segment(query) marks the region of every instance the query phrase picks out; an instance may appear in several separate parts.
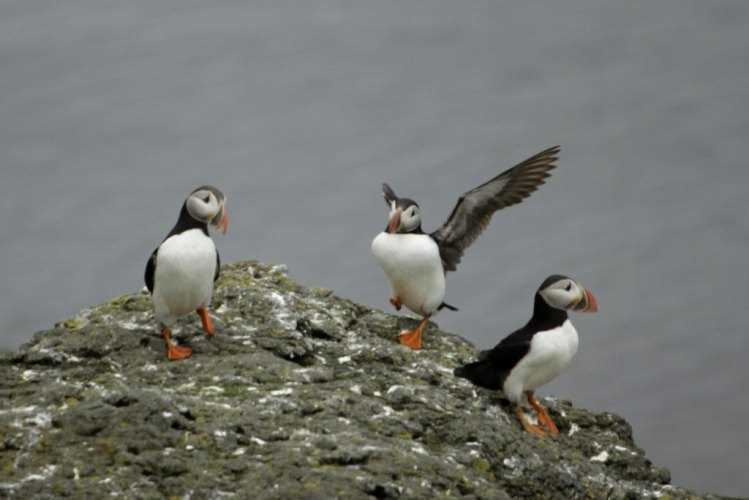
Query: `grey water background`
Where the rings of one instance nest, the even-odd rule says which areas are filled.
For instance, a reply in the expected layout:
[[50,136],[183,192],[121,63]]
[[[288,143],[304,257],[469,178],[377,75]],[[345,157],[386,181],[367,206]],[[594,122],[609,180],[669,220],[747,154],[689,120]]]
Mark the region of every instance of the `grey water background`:
[[442,223],[461,193],[548,145],[563,145],[559,166],[548,184],[523,204],[499,214],[448,281],[448,300],[462,310],[436,317],[439,324],[487,348],[528,319],[534,289],[550,273],[574,275],[598,295],[600,314],[573,318],[581,335],[580,351],[569,371],[542,391],[625,416],[633,424],[636,439],[656,462],[671,468],[675,483],[726,494],[747,494],[748,351],[749,245],[747,142],[749,138],[749,3],[742,1],[597,1],[460,2],[439,0],[357,1],[5,0],[0,3],[0,347],[12,348],[80,308],[141,287],[146,258],[174,222],[185,193],[200,183],[214,183],[228,193],[232,225],[226,238],[215,237],[225,262],[251,258],[288,264],[295,279],[388,310],[388,285],[370,255],[370,241],[386,224],[380,181],[421,202],[427,231]]

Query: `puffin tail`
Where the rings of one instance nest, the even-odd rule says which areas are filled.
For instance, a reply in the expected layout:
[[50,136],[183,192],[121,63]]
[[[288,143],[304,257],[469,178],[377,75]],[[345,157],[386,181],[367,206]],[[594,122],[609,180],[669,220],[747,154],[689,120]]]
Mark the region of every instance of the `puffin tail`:
[[453,372],[455,376],[469,380],[474,384],[488,389],[499,390],[502,383],[495,369],[488,363],[481,360],[470,363],[455,368]]
[[442,302],[442,303],[438,308],[437,310],[439,311],[445,308],[446,308],[452,311],[456,311],[460,310],[456,307],[451,305],[444,302]]
[[467,367],[470,365],[465,365],[457,367],[456,367],[453,372],[454,376],[461,378],[470,379],[468,375],[468,371]]

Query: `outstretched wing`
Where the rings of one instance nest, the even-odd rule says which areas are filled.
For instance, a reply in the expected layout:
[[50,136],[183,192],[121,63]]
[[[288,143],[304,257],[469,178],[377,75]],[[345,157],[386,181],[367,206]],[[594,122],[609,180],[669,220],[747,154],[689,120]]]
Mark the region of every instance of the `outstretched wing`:
[[153,294],[154,286],[154,279],[156,267],[156,263],[158,248],[154,250],[149,259],[145,271],[145,275],[144,277],[146,286],[149,292]]
[[492,217],[496,211],[519,203],[536,191],[550,175],[550,171],[556,167],[555,162],[561,147],[556,146],[538,153],[461,196],[448,219],[440,228],[431,235],[439,245],[443,266],[446,271],[456,270],[465,250],[472,244],[489,224]]

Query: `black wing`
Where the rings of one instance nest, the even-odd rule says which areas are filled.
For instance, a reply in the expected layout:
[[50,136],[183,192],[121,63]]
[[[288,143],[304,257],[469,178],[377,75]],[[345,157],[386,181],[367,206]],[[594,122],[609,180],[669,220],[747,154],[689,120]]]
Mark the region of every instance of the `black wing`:
[[539,188],[550,175],[550,171],[556,167],[555,162],[561,147],[555,146],[539,153],[511,168],[478,187],[465,193],[458,201],[447,221],[431,235],[439,245],[443,266],[446,271],[456,270],[465,250],[472,244],[489,224],[492,217],[496,211],[519,203]]
[[154,287],[154,281],[156,266],[156,260],[157,256],[158,248],[154,250],[149,259],[145,271],[145,283],[147,288],[150,293],[153,293]]
[[218,251],[216,251],[216,267],[214,277],[214,282],[217,281],[220,275],[221,262],[220,257]]
[[492,349],[479,354],[479,360],[454,369],[454,374],[459,377],[468,379],[474,384],[488,389],[501,390],[507,376],[512,369],[529,351],[531,347],[531,342],[534,332],[527,324],[526,326],[514,332],[504,339]]

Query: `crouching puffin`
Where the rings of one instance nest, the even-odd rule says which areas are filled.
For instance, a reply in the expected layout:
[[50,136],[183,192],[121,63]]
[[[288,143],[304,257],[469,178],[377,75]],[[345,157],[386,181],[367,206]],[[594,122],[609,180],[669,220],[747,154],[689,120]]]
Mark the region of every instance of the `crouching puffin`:
[[489,224],[494,213],[498,210],[520,203],[546,181],[555,165],[560,148],[556,145],[533,156],[461,196],[448,219],[438,230],[430,234],[423,233],[419,205],[411,199],[398,197],[388,184],[383,184],[384,197],[389,210],[389,218],[386,230],[375,237],[372,243],[372,252],[387,276],[393,291],[390,302],[398,311],[403,305],[423,318],[415,329],[401,332],[399,339],[401,343],[414,349],[420,349],[422,345],[421,337],[430,317],[443,308],[458,310],[444,302],[445,292],[445,275],[447,271],[455,271],[465,251]]
[[229,222],[224,193],[212,186],[201,186],[190,193],[183,205],[176,224],[148,260],[145,272],[145,283],[152,296],[155,318],[159,322],[166,347],[166,355],[169,360],[178,360],[190,357],[193,351],[189,348],[176,345],[171,339],[171,327],[179,317],[195,310],[200,317],[207,337],[214,335],[214,328],[208,309],[212,295],[214,283],[220,273],[220,257],[208,231],[208,224],[215,226],[225,235]]
[[541,284],[535,295],[533,315],[526,325],[505,338],[491,350],[481,353],[478,361],[456,368],[454,374],[484,388],[503,391],[513,405],[517,417],[526,431],[542,436],[546,433],[541,427],[531,424],[526,417],[521,407],[523,394],[537,414],[539,422],[553,435],[559,434],[558,429],[546,410],[534,396],[534,389],[554,379],[569,365],[578,348],[578,334],[568,317],[567,311],[595,312],[599,309],[594,295],[573,279],[560,275],[552,275]]

